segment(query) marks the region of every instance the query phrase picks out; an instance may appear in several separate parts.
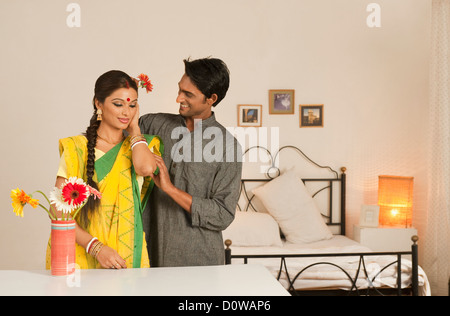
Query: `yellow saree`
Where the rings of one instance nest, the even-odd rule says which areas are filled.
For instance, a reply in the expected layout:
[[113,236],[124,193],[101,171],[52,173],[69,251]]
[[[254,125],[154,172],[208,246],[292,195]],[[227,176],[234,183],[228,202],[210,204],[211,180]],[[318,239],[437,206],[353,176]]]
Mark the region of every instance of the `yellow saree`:
[[[117,145],[100,158],[96,160],[94,178],[102,195],[100,202],[100,209],[89,220],[89,225],[86,230],[104,244],[116,250],[121,257],[126,261],[128,268],[142,268],[149,267],[149,262],[146,243],[142,225],[142,214],[154,184],[150,177],[145,178],[141,189],[138,183],[131,157],[130,137],[127,137],[124,141]],[[86,179],[87,143],[87,139],[83,136],[76,136],[59,140],[60,155],[64,154],[68,177],[76,177]],[[100,264],[86,252],[84,248],[76,244],[76,263],[78,269],[91,269],[100,268]],[[145,135],[150,149],[156,154],[161,155],[163,151],[163,145],[159,137]],[[46,268],[51,269],[51,244],[49,239],[46,258]]]

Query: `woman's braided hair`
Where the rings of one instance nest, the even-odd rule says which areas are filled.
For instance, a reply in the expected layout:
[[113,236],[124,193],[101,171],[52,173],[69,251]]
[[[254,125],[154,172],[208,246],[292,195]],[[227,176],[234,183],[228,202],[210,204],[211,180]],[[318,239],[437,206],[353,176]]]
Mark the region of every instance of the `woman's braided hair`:
[[[90,125],[88,126],[84,135],[87,139],[87,146],[86,183],[94,188],[98,190],[98,184],[94,181],[95,161],[95,149],[97,142],[97,131],[100,125],[100,121],[97,120],[97,108],[95,104],[97,100],[101,104],[105,103],[105,99],[118,89],[123,88],[132,88],[138,91],[137,83],[127,74],[121,71],[113,70],[105,73],[98,78],[95,85],[94,96],[93,100],[94,112],[90,120]],[[86,229],[89,225],[89,218],[94,214],[100,205],[100,199],[95,199],[91,196],[79,214],[78,222],[80,226]]]

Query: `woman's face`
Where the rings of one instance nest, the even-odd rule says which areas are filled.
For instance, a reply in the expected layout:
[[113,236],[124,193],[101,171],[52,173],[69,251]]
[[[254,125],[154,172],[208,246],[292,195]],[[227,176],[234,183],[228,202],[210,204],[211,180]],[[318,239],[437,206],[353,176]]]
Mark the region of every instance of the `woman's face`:
[[129,125],[132,119],[137,113],[137,91],[132,88],[120,88],[112,93],[109,97],[106,98],[103,104],[100,103],[96,100],[97,109],[101,109],[103,113],[102,116],[102,124],[106,124],[113,128],[122,130],[126,129]]

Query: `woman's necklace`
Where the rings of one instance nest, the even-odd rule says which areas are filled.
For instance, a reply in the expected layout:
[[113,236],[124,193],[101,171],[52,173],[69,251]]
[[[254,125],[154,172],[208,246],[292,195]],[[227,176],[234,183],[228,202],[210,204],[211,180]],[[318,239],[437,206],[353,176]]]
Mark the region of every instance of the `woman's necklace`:
[[98,134],[97,133],[98,138],[99,138],[108,143],[108,144],[115,145],[116,145],[123,141],[123,136],[121,140],[115,143],[109,141],[102,137]]

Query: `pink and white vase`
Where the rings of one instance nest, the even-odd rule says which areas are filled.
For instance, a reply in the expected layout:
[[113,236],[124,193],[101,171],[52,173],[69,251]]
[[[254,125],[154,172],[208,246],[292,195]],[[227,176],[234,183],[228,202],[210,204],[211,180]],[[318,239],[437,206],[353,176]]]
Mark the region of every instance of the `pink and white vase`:
[[75,272],[75,261],[76,229],[76,224],[75,220],[64,221],[56,220],[51,220],[51,274],[55,276],[62,276],[69,275]]

